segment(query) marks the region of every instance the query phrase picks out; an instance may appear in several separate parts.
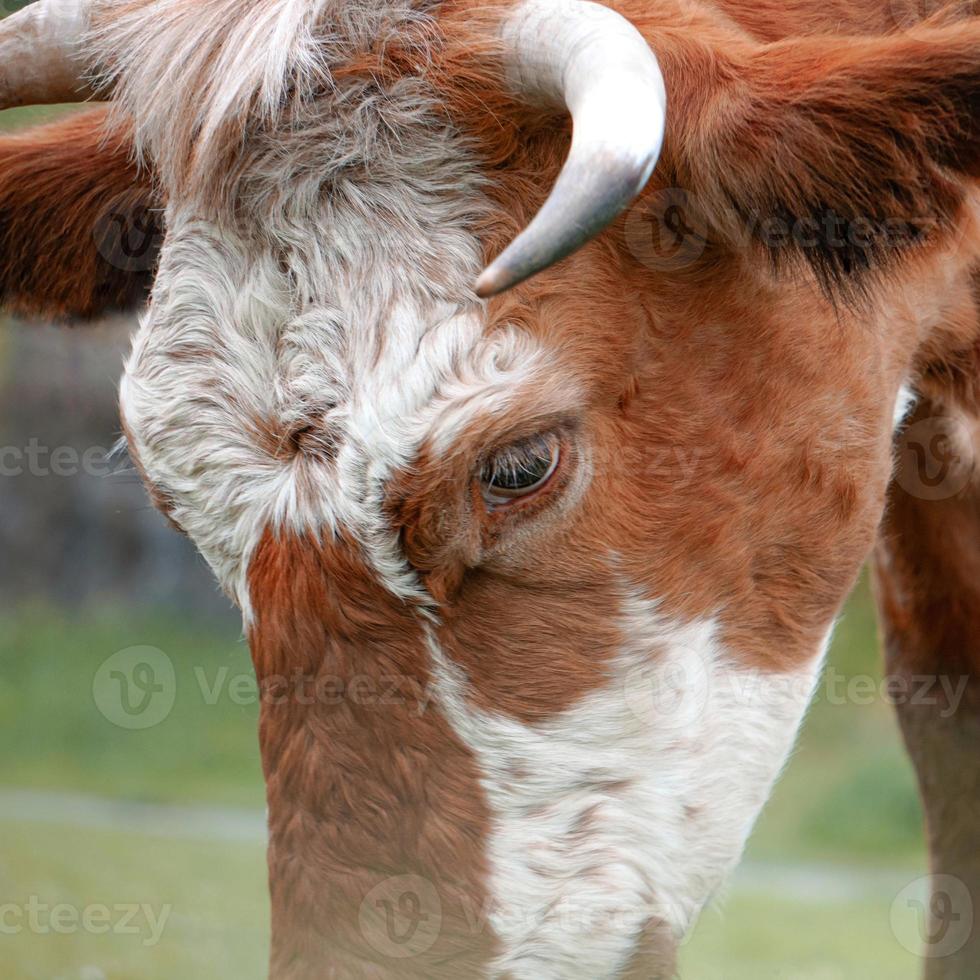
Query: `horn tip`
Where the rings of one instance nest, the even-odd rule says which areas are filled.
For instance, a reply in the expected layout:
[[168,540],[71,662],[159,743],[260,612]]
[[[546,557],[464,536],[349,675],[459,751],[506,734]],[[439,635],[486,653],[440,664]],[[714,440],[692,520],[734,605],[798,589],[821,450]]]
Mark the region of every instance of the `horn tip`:
[[505,269],[501,267],[499,262],[495,262],[484,270],[478,278],[474,286],[474,291],[479,298],[488,299],[501,293],[515,284]]

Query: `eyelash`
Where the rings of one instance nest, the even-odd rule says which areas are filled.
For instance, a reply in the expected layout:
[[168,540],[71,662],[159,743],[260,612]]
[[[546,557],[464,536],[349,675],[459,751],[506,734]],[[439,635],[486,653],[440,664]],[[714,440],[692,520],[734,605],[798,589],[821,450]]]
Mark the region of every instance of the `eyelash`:
[[482,469],[480,478],[481,488],[485,501],[490,505],[496,507],[506,506],[541,489],[552,478],[560,460],[560,444],[557,436],[552,434],[534,436],[499,451],[486,461]]

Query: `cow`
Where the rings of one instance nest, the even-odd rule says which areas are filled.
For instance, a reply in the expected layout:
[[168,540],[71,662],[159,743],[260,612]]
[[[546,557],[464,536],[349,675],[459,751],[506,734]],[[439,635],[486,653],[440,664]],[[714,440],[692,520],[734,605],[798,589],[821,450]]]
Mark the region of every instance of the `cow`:
[[[679,942],[734,866],[794,742],[837,616],[864,563],[873,556],[890,675],[966,677],[959,706],[902,703],[899,721],[921,781],[933,872],[955,876],[979,899],[980,495],[971,464],[980,426],[980,20],[968,2],[922,12],[903,0],[143,0],[39,0],[0,23],[0,106],[92,101],[63,120],[0,139],[0,303],[10,313],[69,321],[143,308],[121,384],[121,428],[153,503],[195,544],[241,612],[262,694],[259,740],[267,787],[273,978],[656,978],[673,976]],[[929,980],[980,976],[980,929],[956,951],[926,960]],[[122,262],[118,229],[145,235],[153,261]]]

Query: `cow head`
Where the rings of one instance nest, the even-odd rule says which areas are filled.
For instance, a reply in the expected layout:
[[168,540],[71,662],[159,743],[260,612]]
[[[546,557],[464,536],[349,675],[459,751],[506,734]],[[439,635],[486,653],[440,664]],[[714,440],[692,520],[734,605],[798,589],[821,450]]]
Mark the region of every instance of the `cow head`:
[[[0,143],[0,296],[12,308],[85,316],[137,296],[143,272],[106,259],[107,215],[147,214],[161,245],[152,294],[122,380],[121,411],[131,452],[158,507],[196,544],[242,612],[263,691],[261,743],[269,796],[274,975],[278,977],[593,977],[669,975],[678,941],[735,862],[793,742],[836,615],[874,540],[891,467],[891,436],[903,386],[976,352],[974,209],[980,22],[941,20],[887,36],[882,3],[858,5],[853,38],[832,38],[814,10],[790,24],[781,4],[761,26],[738,21],[739,4],[533,2],[514,4],[300,0],[97,0],[59,5],[46,0],[3,24],[0,104],[63,99],[89,78],[115,107]],[[565,108],[576,124],[569,152]]]

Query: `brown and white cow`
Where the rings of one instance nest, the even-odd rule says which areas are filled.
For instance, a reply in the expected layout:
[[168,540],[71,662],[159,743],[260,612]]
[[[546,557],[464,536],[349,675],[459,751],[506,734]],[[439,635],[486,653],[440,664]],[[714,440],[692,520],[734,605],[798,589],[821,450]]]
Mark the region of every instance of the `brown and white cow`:
[[[980,490],[967,472],[953,494],[915,493],[892,476],[896,425],[952,426],[969,441],[980,425],[979,18],[959,2],[914,23],[904,0],[527,0],[41,0],[0,24],[0,107],[100,95],[112,103],[0,142],[0,301],[12,312],[79,319],[139,303],[151,282],[106,245],[121,216],[149,215],[161,252],[122,385],[121,410],[129,446],[157,506],[194,541],[242,610],[264,696],[259,736],[268,787],[274,978],[577,978],[670,976],[678,942],[734,864],[793,742],[836,617],[863,563],[875,549],[891,670],[968,676],[968,693],[958,711],[908,706],[901,719],[924,789],[934,870],[957,875],[980,900],[980,683]],[[980,931],[955,955],[930,961],[929,978],[980,976]]]

